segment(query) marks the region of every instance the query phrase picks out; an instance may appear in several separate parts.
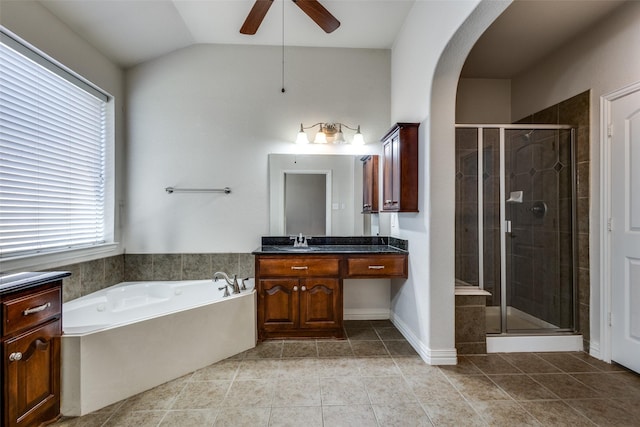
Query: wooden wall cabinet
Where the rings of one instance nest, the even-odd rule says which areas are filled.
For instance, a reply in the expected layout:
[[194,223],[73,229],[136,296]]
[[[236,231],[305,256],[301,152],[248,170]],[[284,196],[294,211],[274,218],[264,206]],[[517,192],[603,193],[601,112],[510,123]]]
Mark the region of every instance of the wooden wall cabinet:
[[389,130],[381,140],[383,144],[383,212],[418,212],[418,131],[419,123],[397,123]]
[[361,158],[363,165],[363,204],[362,213],[377,213],[379,209],[378,204],[379,193],[378,182],[378,155],[368,155]]
[[0,299],[2,308],[1,354],[3,359],[1,372],[2,392],[2,427],[35,426],[56,420],[60,414],[60,337],[62,333],[61,311],[62,307],[62,280],[57,280],[37,287],[2,295]]

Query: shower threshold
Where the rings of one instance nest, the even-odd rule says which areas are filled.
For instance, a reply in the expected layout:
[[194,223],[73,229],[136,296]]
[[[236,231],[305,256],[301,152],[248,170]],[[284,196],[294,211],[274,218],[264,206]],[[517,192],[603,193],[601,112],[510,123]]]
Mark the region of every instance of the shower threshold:
[[535,334],[529,335],[503,334],[495,334],[487,335],[487,353],[535,352],[560,352],[583,351],[584,347],[582,334],[553,332],[548,335]]

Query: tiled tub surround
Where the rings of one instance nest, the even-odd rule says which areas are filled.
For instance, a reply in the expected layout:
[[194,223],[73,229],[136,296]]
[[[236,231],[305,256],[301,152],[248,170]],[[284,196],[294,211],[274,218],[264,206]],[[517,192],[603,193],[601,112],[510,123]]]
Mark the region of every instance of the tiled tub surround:
[[343,341],[267,341],[253,349],[212,365],[83,417],[63,419],[54,425],[67,427],[86,426],[97,427],[134,426],[138,427],[285,426],[333,427],[340,426],[503,426],[526,425],[549,426],[635,426],[640,418],[640,377],[616,365],[608,365],[582,353],[522,353],[461,356],[457,366],[430,366],[421,361],[389,321],[346,321],[345,326],[348,339]]
[[71,271],[72,275],[63,281],[63,301],[66,302],[116,284],[126,281],[177,280],[192,280],[211,279],[215,271],[222,271],[242,277],[253,277],[254,271],[254,256],[249,253],[201,253],[197,254],[127,254],[99,259],[55,268],[55,270]]

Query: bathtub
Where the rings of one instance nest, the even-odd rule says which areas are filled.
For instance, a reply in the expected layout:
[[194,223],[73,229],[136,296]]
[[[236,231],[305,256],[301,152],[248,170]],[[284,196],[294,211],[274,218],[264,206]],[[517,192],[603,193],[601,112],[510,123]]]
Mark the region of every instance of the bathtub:
[[251,348],[256,345],[256,300],[253,278],[246,281],[247,290],[226,297],[217,289],[224,281],[214,283],[210,280],[151,282],[124,282],[63,304],[62,367],[62,390],[61,413],[67,416],[84,415]]

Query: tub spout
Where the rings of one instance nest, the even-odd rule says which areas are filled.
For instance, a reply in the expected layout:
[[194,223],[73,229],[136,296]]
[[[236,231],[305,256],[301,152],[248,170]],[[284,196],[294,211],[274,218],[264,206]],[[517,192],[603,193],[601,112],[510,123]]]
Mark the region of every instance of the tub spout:
[[237,276],[238,275],[234,275],[232,279],[225,273],[223,272],[215,272],[213,277],[213,281],[216,283],[219,277],[223,277],[227,283],[227,284],[233,288],[233,293],[235,294],[239,294],[240,292],[240,287],[238,283]]

